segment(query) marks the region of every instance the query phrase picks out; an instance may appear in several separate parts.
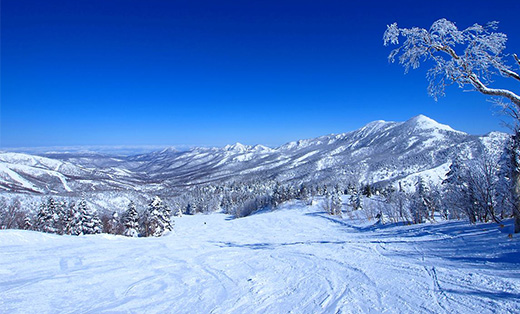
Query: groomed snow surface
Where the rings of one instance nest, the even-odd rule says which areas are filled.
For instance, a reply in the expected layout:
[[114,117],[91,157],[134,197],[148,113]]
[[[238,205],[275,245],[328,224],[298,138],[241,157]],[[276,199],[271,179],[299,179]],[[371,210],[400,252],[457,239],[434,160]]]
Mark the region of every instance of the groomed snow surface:
[[160,238],[129,238],[107,235],[75,236],[60,236],[28,231],[0,230],[0,313],[410,313],[520,313],[520,246],[518,238],[508,239],[506,230],[494,224],[469,225],[462,221],[406,226],[370,226],[348,218],[338,219],[325,214],[319,205],[307,207],[295,202],[286,204],[282,209],[235,220],[224,214],[186,216],[175,219],[175,232]]

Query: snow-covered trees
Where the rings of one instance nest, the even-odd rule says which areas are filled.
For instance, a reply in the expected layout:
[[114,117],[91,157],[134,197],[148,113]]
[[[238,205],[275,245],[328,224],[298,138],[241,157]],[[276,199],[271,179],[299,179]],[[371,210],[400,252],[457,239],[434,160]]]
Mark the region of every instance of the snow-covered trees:
[[[520,104],[520,95],[508,89],[489,87],[493,76],[499,75],[520,82],[520,72],[516,71],[505,61],[503,52],[506,47],[507,35],[495,31],[499,22],[491,22],[486,25],[475,24],[463,30],[459,30],[454,23],[445,19],[441,19],[434,22],[429,29],[425,29],[417,27],[409,28],[399,28],[396,23],[388,25],[383,37],[384,45],[393,44],[398,45],[401,37],[405,39],[401,45],[390,53],[389,60],[393,63],[398,56],[400,64],[404,66],[405,70],[418,68],[421,62],[432,61],[433,67],[429,69],[427,76],[429,82],[428,93],[436,99],[440,96],[444,96],[446,86],[456,84],[461,88],[468,86],[485,95],[499,97],[495,101],[502,107],[505,113],[514,119],[514,128],[515,132],[512,156],[514,166],[511,174],[515,193],[514,197],[513,212],[515,216],[515,232],[520,232],[520,162],[520,149]],[[515,53],[512,62],[519,68],[520,60]]]
[[81,199],[77,204],[77,208],[75,213],[75,217],[72,229],[73,234],[77,235],[88,234],[94,234],[101,233],[102,229],[101,226],[101,222],[97,214],[89,209],[87,203],[85,199]]
[[[57,201],[52,197],[49,197],[47,200],[42,202],[36,215],[34,225],[31,227],[39,231],[51,233],[62,234],[76,235],[101,233],[102,229],[101,221],[96,213],[91,211],[88,207],[85,199],[81,199],[76,206],[75,202]],[[29,221],[24,224],[29,226]]]
[[351,190],[350,188],[350,203],[353,209],[354,210],[358,210],[363,208],[362,200],[360,194],[356,188],[352,188]]
[[146,219],[145,235],[150,236],[155,236],[157,237],[162,235],[166,232],[172,230],[171,221],[171,213],[168,207],[162,201],[159,196],[155,196],[153,200],[149,204]]
[[[411,208],[412,219],[414,223],[422,223],[426,219],[430,217],[429,213],[434,211],[434,201],[431,196],[429,187],[427,186],[422,177],[418,176],[415,186],[415,192],[412,203]],[[431,215],[432,220],[434,215]]]
[[484,156],[471,160],[462,160],[459,158],[453,161],[443,183],[445,187],[445,198],[444,205],[467,216],[470,222],[474,223],[478,221],[485,222],[491,220],[499,223],[506,215],[506,209],[510,204],[509,196],[510,194],[510,180],[502,180],[503,176],[499,175],[503,169],[504,165],[500,163],[501,159],[497,160]]
[[104,233],[114,234],[118,235],[123,234],[124,230],[124,226],[121,218],[119,213],[116,211],[111,212],[113,213],[106,212],[100,216],[100,219],[102,223]]
[[57,225],[60,218],[57,212],[56,203],[53,197],[49,197],[46,202],[44,200],[40,205],[39,210],[36,216],[35,226],[36,230],[49,233],[57,233],[55,226]]
[[129,204],[127,209],[123,217],[124,217],[124,234],[125,236],[134,237],[138,237],[139,233],[139,215],[136,209],[135,203],[132,200]]
[[138,211],[136,203],[132,200],[125,212],[106,209],[100,211],[92,210],[84,197],[76,202],[72,199],[57,199],[53,197],[45,197],[35,209],[23,210],[19,198],[13,198],[10,203],[4,198],[0,198],[0,229],[28,229],[62,235],[82,235],[104,233],[134,237],[143,236],[160,236],[166,232],[172,230],[171,212],[167,205],[157,196],[141,211]]
[[331,202],[331,213],[332,215],[341,216],[342,214],[342,200],[340,195],[339,192],[335,191],[336,192],[332,193]]
[[[520,106],[520,96],[508,90],[490,88],[491,76],[497,74],[520,81],[520,75],[508,66],[502,53],[506,46],[507,36],[502,33],[494,32],[497,28],[498,22],[491,22],[486,25],[475,24],[463,30],[459,30],[454,23],[445,19],[439,19],[433,23],[429,30],[417,27],[409,28],[399,28],[396,22],[388,26],[383,39],[385,45],[392,44],[399,45],[400,36],[406,40],[389,54],[389,59],[392,63],[399,55],[399,63],[403,65],[407,71],[411,68],[415,69],[419,67],[420,63],[429,60],[433,61],[434,65],[428,72],[428,79],[430,83],[428,91],[432,97],[444,96],[445,86],[456,83],[461,88],[467,85],[474,87],[478,91],[486,95],[504,97],[512,103],[507,109],[517,113]],[[514,55],[515,61],[520,65],[519,59]]]
[[514,218],[514,233],[520,233],[520,133],[518,128],[512,138],[511,157],[511,170],[510,172],[512,181],[513,191],[512,195]]
[[327,193],[323,202],[323,207],[325,211],[332,215],[339,216],[343,215],[342,214],[342,202],[341,195],[339,187],[337,187],[332,189],[328,192]]
[[27,225],[26,222],[29,218],[26,213],[22,210],[20,201],[17,197],[9,203],[4,199],[0,199],[0,229],[29,229],[31,226],[31,224]]

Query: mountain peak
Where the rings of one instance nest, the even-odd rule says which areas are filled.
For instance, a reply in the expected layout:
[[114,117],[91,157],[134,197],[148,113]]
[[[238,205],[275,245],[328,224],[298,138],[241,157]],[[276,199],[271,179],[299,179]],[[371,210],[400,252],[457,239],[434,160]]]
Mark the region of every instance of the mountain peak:
[[230,145],[226,145],[224,148],[224,150],[228,151],[232,151],[243,152],[247,151],[247,146],[244,145],[238,142],[234,143],[236,144]]
[[459,133],[463,133],[464,132],[457,131],[447,125],[439,123],[436,121],[422,114],[413,117],[404,123],[416,128],[424,130],[437,129],[446,131]]

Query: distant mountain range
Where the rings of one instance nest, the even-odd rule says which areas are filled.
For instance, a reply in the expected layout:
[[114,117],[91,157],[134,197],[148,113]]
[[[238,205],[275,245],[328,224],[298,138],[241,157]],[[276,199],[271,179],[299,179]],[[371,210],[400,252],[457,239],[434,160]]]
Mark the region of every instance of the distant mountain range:
[[509,137],[506,133],[493,132],[483,136],[470,135],[439,123],[423,115],[419,115],[403,122],[374,121],[355,131],[290,142],[277,148],[271,148],[260,145],[249,146],[238,143],[218,148],[199,147],[181,151],[172,148],[124,157],[102,153],[84,152],[60,153],[52,152],[36,155],[9,152],[0,154],[0,191],[36,194],[49,194],[70,195],[79,193],[113,191],[152,191],[156,193],[167,193],[198,184],[259,180],[277,180],[283,182],[330,182],[338,180],[377,184],[401,182],[406,186],[411,186],[416,176],[420,175],[431,181],[438,182],[445,174],[452,159],[459,155],[471,158],[487,153],[496,154],[502,150]]

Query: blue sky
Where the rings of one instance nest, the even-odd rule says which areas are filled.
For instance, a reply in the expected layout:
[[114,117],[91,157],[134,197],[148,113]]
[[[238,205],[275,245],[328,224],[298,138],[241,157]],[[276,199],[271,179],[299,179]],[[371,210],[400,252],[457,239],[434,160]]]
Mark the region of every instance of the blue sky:
[[445,97],[436,102],[427,95],[426,66],[404,75],[402,66],[388,63],[387,56],[391,48],[382,46],[382,36],[387,24],[397,21],[401,27],[421,26],[427,28],[433,21],[444,17],[456,22],[460,28],[495,20],[500,21],[499,30],[509,35],[508,52],[520,53],[520,31],[517,18],[520,7],[519,1],[346,1],[138,1],[124,0],[52,1],[3,0],[1,4],[1,76],[0,147],[96,145],[202,145],[219,146],[236,142],[276,146],[292,140],[354,130],[373,120],[403,121],[420,113],[460,130],[475,134],[483,134],[493,130],[508,131],[499,124],[504,118],[493,114],[492,104],[479,93],[449,88]]

